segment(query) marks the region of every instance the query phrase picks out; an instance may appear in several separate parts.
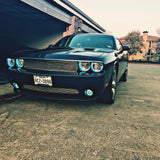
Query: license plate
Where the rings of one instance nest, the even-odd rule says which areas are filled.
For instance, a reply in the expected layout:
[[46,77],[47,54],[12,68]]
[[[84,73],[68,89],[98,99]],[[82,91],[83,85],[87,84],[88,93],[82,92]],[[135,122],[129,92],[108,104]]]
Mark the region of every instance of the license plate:
[[52,78],[49,76],[38,76],[34,75],[33,78],[34,76],[34,84],[37,85],[43,85],[52,86]]

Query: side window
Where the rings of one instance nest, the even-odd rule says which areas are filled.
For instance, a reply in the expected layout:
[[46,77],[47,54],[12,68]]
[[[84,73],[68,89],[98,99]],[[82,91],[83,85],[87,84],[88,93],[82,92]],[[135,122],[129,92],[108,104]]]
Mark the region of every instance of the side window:
[[67,36],[58,41],[55,45],[55,47],[61,47],[59,48],[63,47],[62,48],[65,47],[66,47],[66,43],[69,37],[70,36]]
[[120,41],[118,40],[120,39],[116,39],[117,50],[120,51],[124,48],[123,47]]

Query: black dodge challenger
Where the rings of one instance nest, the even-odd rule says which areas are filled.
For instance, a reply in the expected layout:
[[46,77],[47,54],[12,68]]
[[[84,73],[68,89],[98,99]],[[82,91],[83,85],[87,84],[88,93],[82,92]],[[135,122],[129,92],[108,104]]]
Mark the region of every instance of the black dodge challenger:
[[54,45],[51,45],[47,48],[39,50],[38,49],[19,51],[14,54],[6,59],[8,67],[8,78],[9,82],[13,85],[15,92],[19,92],[23,94],[31,95],[42,97],[60,99],[65,99],[92,100],[99,100],[104,103],[110,104],[114,103],[116,91],[116,85],[119,80],[125,81],[127,80],[128,62],[128,54],[129,46],[123,46],[119,40],[112,35],[100,34],[78,34],[64,37]]

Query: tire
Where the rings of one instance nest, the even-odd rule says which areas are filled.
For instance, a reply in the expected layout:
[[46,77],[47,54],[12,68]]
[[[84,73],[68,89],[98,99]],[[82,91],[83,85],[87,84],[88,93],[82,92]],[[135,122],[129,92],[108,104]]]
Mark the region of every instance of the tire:
[[126,69],[121,78],[120,81],[125,82],[127,81],[128,71],[128,69]]
[[116,70],[114,70],[110,81],[104,92],[103,96],[101,98],[101,102],[107,104],[113,104],[115,100],[116,90]]
[[15,94],[20,94],[20,90],[19,90],[15,88],[13,90]]

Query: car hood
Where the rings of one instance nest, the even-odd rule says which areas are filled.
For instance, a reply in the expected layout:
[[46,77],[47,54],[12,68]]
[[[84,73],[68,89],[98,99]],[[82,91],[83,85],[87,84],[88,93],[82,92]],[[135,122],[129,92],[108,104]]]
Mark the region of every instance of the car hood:
[[57,48],[59,49],[54,48],[56,49],[52,49],[36,50],[29,50],[16,52],[14,55],[14,57],[30,58],[33,59],[47,59],[64,60],[84,60],[91,61],[89,60],[96,61],[103,61],[110,60],[115,58],[115,50],[107,49],[89,48],[79,48],[75,49],[71,48]]

